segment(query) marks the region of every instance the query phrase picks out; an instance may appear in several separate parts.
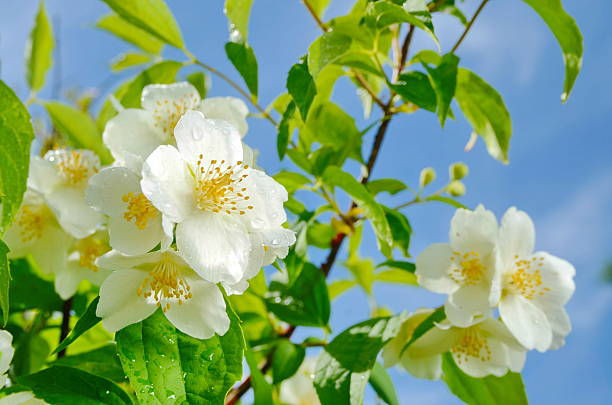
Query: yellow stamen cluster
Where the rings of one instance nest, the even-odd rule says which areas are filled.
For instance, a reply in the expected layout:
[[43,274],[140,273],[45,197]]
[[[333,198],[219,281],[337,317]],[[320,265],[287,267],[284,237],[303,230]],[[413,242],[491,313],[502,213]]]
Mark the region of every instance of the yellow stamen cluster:
[[149,220],[156,218],[159,214],[159,212],[145,196],[141,193],[135,193],[131,192],[121,197],[123,202],[127,203],[127,207],[123,217],[129,222],[134,220],[134,225],[141,230],[144,230],[147,226]]
[[460,252],[453,251],[453,256],[450,258],[453,263],[453,267],[449,275],[452,280],[461,285],[475,285],[482,281],[485,275],[486,269],[481,260],[478,253],[473,251],[461,254]]
[[227,164],[224,159],[220,161],[212,160],[205,164],[203,160],[203,155],[200,154],[195,173],[196,179],[196,204],[199,209],[218,213],[223,212],[227,214],[238,213],[236,214],[245,215],[246,211],[255,208],[251,205],[247,205],[250,198],[246,193],[247,189],[242,182],[249,176],[246,170],[250,167],[241,161],[239,161],[234,164]]
[[155,107],[153,113],[155,120],[155,126],[161,129],[166,136],[174,136],[174,129],[182,116],[189,110],[196,108],[199,102],[198,97],[194,94],[190,95],[186,95],[176,100],[170,100],[166,99],[155,103]]
[[106,244],[99,239],[92,235],[76,242],[75,247],[79,254],[79,266],[90,269],[91,271],[98,272],[98,267],[95,263],[97,258],[101,256],[105,253],[110,250]]
[[477,326],[471,326],[473,327],[466,328],[464,332],[452,347],[451,350],[457,363],[460,364],[467,361],[471,358],[478,359],[484,362],[491,360],[492,353],[485,333]]
[[43,230],[45,226],[49,211],[44,205],[23,205],[20,210],[16,222],[20,229],[20,235],[23,243],[29,242],[38,239],[42,236]]
[[56,154],[54,160],[62,175],[67,183],[74,186],[84,184],[90,176],[97,172],[97,168],[92,165],[90,161],[85,157],[81,151],[72,150],[62,154]]
[[182,276],[178,264],[169,256],[165,253],[159,261],[149,273],[149,277],[145,279],[137,290],[137,295],[147,299],[151,299],[165,312],[170,309],[171,303],[176,302],[180,305],[185,301],[192,298],[191,288],[187,282]]
[[516,255],[514,264],[516,269],[509,277],[509,284],[520,294],[527,299],[532,300],[534,297],[543,295],[551,289],[544,287],[540,269],[543,264],[544,258],[542,257],[534,257],[530,259],[520,259]]

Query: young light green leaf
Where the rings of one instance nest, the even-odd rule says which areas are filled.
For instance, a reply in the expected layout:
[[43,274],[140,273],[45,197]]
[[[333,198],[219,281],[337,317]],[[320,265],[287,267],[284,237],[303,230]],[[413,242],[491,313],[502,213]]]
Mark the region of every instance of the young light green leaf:
[[268,382],[259,368],[259,365],[255,358],[253,351],[249,348],[245,354],[247,363],[251,372],[251,377],[254,394],[254,400],[253,405],[268,405],[274,403],[273,396],[273,386]]
[[125,69],[147,63],[151,61],[151,56],[148,54],[139,53],[135,52],[126,52],[119,55],[111,64],[111,71],[115,72],[119,72]]
[[396,391],[391,378],[384,367],[380,363],[376,362],[373,368],[369,379],[369,383],[377,394],[379,398],[389,405],[399,405],[399,402]]
[[102,0],[120,16],[128,22],[146,31],[164,42],[181,49],[185,48],[180,30],[169,8],[163,0]]
[[427,75],[421,72],[413,71],[412,72],[404,73],[399,76],[397,83],[391,85],[391,88],[400,95],[404,101],[410,102],[419,107],[432,112],[436,111],[437,101],[437,95]]
[[288,74],[286,85],[288,92],[292,97],[300,112],[303,121],[306,121],[309,109],[317,92],[315,83],[309,72],[306,57],[301,62],[293,65]]
[[277,384],[295,374],[305,357],[305,348],[301,346],[298,346],[286,340],[282,340],[275,346],[272,364],[273,383]]
[[426,198],[426,201],[436,201],[444,203],[450,205],[454,207],[459,208],[470,209],[461,203],[449,197],[441,196],[431,196]]
[[185,79],[194,86],[198,91],[200,95],[201,99],[205,99],[211,84],[209,76],[208,76],[203,72],[197,71],[190,74]]
[[288,147],[292,133],[291,123],[290,122],[296,109],[296,105],[294,101],[291,101],[288,105],[283,114],[278,128],[277,143],[277,152],[280,160],[282,160],[287,152]]
[[319,18],[319,19],[323,19],[324,14],[331,1],[332,0],[308,0],[309,3],[314,12]]
[[53,30],[45,10],[44,0],[40,0],[38,13],[36,17],[35,24],[31,32],[26,52],[27,80],[31,90],[35,92],[39,91],[44,85],[46,74],[52,65],[53,61],[52,53],[54,45]]
[[385,256],[389,256],[393,245],[393,235],[385,214],[384,210],[381,205],[377,203],[371,193],[351,175],[336,167],[331,166],[324,172],[323,179],[324,183],[330,186],[339,187],[349,194],[363,211],[372,224],[377,237],[378,247]]
[[434,327],[436,323],[443,321],[446,317],[445,311],[443,306],[439,307],[419,324],[415,329],[409,341],[405,344],[400,353],[400,356],[417,340],[422,336],[428,331]]
[[110,14],[103,17],[96,23],[96,27],[104,30],[132,44],[146,52],[154,54],[160,54],[163,48],[164,43],[156,37],[150,34],[146,31],[137,27],[116,14]]
[[489,376],[482,378],[475,378],[467,375],[456,365],[450,353],[445,353],[443,357],[442,369],[444,374],[443,378],[451,391],[465,403],[469,405],[527,405],[528,403],[523,382],[520,374],[509,372],[502,377]]
[[375,280],[374,275],[374,264],[372,260],[367,258],[366,259],[360,258],[357,254],[353,254],[342,264],[349,270],[356,280],[358,285],[362,287],[365,292],[369,295],[371,295],[373,286]]
[[11,278],[10,271],[9,262],[7,256],[9,250],[5,243],[0,238],[0,308],[2,312],[2,321],[3,327],[7,323],[9,315],[9,287]]
[[286,171],[282,171],[273,176],[276,181],[277,181],[285,187],[289,193],[291,193],[299,189],[303,186],[312,183],[310,179],[303,175],[295,172]]
[[74,355],[63,357],[58,359],[50,364],[53,366],[60,366],[73,367],[89,373],[95,375],[120,383],[125,382],[125,376],[121,364],[117,355],[116,344],[112,343],[96,349]]
[[416,276],[412,273],[404,270],[398,269],[388,269],[374,274],[374,280],[378,282],[383,282],[404,284],[413,285],[418,285]]
[[37,373],[18,378],[17,383],[27,387],[34,393],[37,398],[51,404],[72,405],[133,405],[132,401],[126,392],[110,381],[104,378],[96,376],[75,368],[59,366],[53,366]]
[[329,295],[331,300],[333,300],[357,285],[356,281],[350,280],[335,280],[328,284]]
[[384,192],[394,195],[408,188],[402,181],[396,179],[390,178],[383,178],[369,181],[366,186],[371,193],[375,195]]
[[229,22],[230,42],[246,43],[248,35],[248,24],[253,0],[225,0],[225,5],[224,10]]
[[66,348],[82,335],[90,329],[101,321],[101,318],[97,317],[96,313],[99,297],[96,297],[90,304],[87,309],[85,313],[79,319],[74,327],[69,334],[52,353],[53,354],[57,353]]
[[457,83],[457,75],[459,59],[456,55],[449,53],[442,57],[438,66],[433,69],[425,63],[422,64],[428,72],[431,81],[436,94],[437,104],[437,112],[442,128],[450,109],[450,105],[455,95]]
[[567,100],[582,66],[583,52],[583,38],[579,28],[574,20],[570,15],[566,13],[562,6],[561,0],[522,0],[536,11],[549,27],[556,38],[562,50],[565,67],[565,79],[561,99],[563,103]]
[[258,90],[258,66],[256,57],[252,48],[248,44],[229,42],[225,44],[226,55],[239,73],[240,73],[253,97],[257,98]]
[[409,221],[403,214],[396,210],[383,206],[386,218],[392,233],[393,241],[393,245],[399,249],[405,257],[410,257],[409,251],[410,239],[412,231]]
[[78,148],[90,149],[95,152],[99,156],[102,163],[107,164],[111,163],[113,159],[108,150],[103,143],[102,138],[94,121],[88,114],[82,111],[63,103],[50,101],[50,102],[43,103],[52,121],[54,126],[61,134],[65,136],[73,147]]
[[30,121],[30,115],[28,111],[15,94],[4,82],[0,81],[0,202],[2,207],[0,217],[0,235],[3,234],[21,204],[23,195],[26,189],[30,157],[30,146],[34,137],[32,125]]
[[508,163],[508,153],[512,129],[511,121],[509,113],[502,98],[497,91],[481,78],[467,69],[459,68],[457,78],[457,86],[455,96],[461,109],[476,133],[484,139],[490,155],[504,163]]
[[361,142],[361,134],[357,128],[354,119],[341,108],[337,105],[330,101],[323,101],[312,108],[308,116],[305,128],[314,139],[324,145],[328,146],[336,151],[341,151],[343,156],[351,155],[354,158],[360,158]]
[[307,62],[310,73],[316,79],[318,76],[326,66],[332,63],[349,50],[352,42],[351,37],[333,31],[324,34],[317,38],[309,47],[308,52]]

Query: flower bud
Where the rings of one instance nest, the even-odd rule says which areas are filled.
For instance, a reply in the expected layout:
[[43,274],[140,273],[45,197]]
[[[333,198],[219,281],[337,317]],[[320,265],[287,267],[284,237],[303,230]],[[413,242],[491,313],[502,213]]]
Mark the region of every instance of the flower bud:
[[464,183],[458,180],[453,180],[447,187],[446,189],[449,194],[454,197],[459,197],[464,195],[466,191],[466,189]]
[[449,176],[451,180],[460,180],[467,176],[469,172],[469,168],[468,167],[465,163],[461,162],[457,162],[449,166]]
[[434,169],[430,167],[429,167],[422,169],[420,173],[420,186],[421,188],[426,186],[431,183],[436,179],[436,173]]

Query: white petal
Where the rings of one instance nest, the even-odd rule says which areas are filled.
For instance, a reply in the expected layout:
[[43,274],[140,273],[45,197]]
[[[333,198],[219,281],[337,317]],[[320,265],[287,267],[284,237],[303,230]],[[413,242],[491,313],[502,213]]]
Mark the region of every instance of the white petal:
[[246,213],[245,217],[250,220],[250,226],[254,229],[258,230],[278,227],[287,221],[287,218],[283,203],[287,201],[288,197],[286,189],[270,176],[266,175],[263,171],[252,169],[248,171],[245,187],[248,188],[246,192],[250,198],[249,202],[254,208]]
[[416,259],[416,274],[418,278],[419,284],[433,292],[442,293],[453,293],[459,286],[447,276],[451,268],[451,260],[452,252],[449,244],[434,244],[427,247]]
[[402,357],[401,364],[406,370],[417,378],[433,380],[437,380],[441,378],[442,374],[442,355],[435,355],[427,357],[412,357],[409,352]]
[[491,252],[496,244],[498,231],[496,218],[492,212],[487,210],[480,204],[474,211],[463,209],[458,209],[451,221],[450,240],[450,244],[453,250],[464,253],[473,251],[479,253],[481,257]]
[[51,209],[55,212],[58,221],[63,228],[69,233],[76,238],[83,238],[95,232],[102,224],[104,219],[102,215],[87,204],[85,200],[84,192],[78,188],[68,187],[60,187],[47,195],[47,200]]
[[187,109],[192,109],[199,105],[200,101],[200,95],[196,88],[188,82],[181,82],[170,84],[151,84],[144,87],[141,96],[141,103],[144,109],[150,111],[162,112],[166,111],[163,105],[179,105]]
[[504,214],[499,232],[499,247],[503,262],[507,264],[513,262],[515,256],[526,257],[532,253],[535,245],[535,227],[530,217],[525,212],[517,210],[515,207],[511,207]]
[[412,336],[412,334],[416,327],[433,312],[433,310],[427,309],[418,309],[415,313],[410,315],[403,323],[399,331],[395,337],[384,346],[382,356],[384,362],[384,366],[388,368],[398,363],[400,359],[400,353],[402,353],[402,349]]
[[85,193],[87,203],[94,208],[109,216],[122,216],[126,209],[126,203],[121,199],[126,195],[130,193],[140,193],[140,177],[130,169],[123,167],[110,167],[102,170],[98,173],[90,178],[88,186]]
[[169,321],[182,332],[199,339],[207,339],[213,336],[215,333],[220,336],[224,335],[229,328],[230,322],[229,318],[226,312],[226,307],[223,296],[216,285],[196,278],[190,278],[186,281],[189,283],[193,297],[185,301],[180,305],[177,303],[173,303],[165,314]]
[[462,287],[449,296],[445,306],[445,310],[447,318],[454,326],[466,327],[472,325],[478,319],[486,316],[490,313],[489,304],[489,292],[487,283],[482,282],[478,284]]
[[540,271],[542,279],[542,286],[548,289],[541,294],[534,296],[534,302],[538,305],[544,307],[552,306],[550,307],[563,306],[568,302],[575,290],[575,284],[573,280],[575,269],[569,262],[544,252],[537,252],[532,256],[536,258],[544,258],[541,262]]
[[182,222],[195,208],[194,190],[195,186],[194,180],[178,150],[171,146],[160,146],[148,157],[143,167],[141,185],[142,191],[152,204],[173,222]]
[[552,338],[552,329],[546,316],[534,303],[520,295],[514,294],[508,294],[501,300],[499,308],[500,316],[510,331],[523,346],[529,350],[534,349],[541,351],[546,351],[551,344]]
[[175,129],[175,136],[178,148],[182,156],[195,167],[196,162],[201,159],[198,157],[202,154],[204,163],[214,159],[218,161],[225,160],[229,165],[243,160],[242,144],[236,129],[225,121],[207,119],[198,111],[188,111],[179,121]]
[[231,284],[236,283],[242,279],[247,267],[251,247],[249,236],[246,229],[236,220],[231,215],[200,212],[189,217],[183,222],[178,224],[176,228],[176,241],[179,252],[186,262],[204,279],[213,283],[224,282]]
[[32,256],[41,269],[46,274],[51,274],[55,273],[66,265],[68,249],[73,240],[64,230],[56,226],[51,226],[45,229],[42,235],[30,248],[30,252]]
[[204,115],[207,118],[218,119],[226,121],[235,127],[238,131],[241,137],[245,136],[248,130],[248,125],[246,119],[249,112],[245,103],[240,99],[232,97],[214,97],[204,99],[201,103],[199,109]]
[[228,295],[242,294],[249,286],[248,280],[256,276],[262,268],[265,255],[263,247],[261,235],[257,234],[249,234],[250,240],[250,249],[248,262],[242,279],[236,284],[223,283],[223,287]]
[[13,357],[14,353],[14,349],[12,346],[12,336],[9,332],[4,330],[0,330],[0,374],[4,374],[8,371],[10,363]]
[[104,142],[117,162],[139,172],[142,163],[155,148],[160,145],[166,143],[167,138],[160,129],[155,126],[155,120],[150,112],[138,109],[125,109],[116,116],[107,122],[103,135]]
[[86,270],[81,268],[74,262],[68,262],[66,265],[58,269],[55,273],[55,277],[54,282],[55,286],[55,290],[63,300],[67,300],[74,295],[81,281],[87,279]]
[[457,338],[457,328],[452,328],[444,330],[437,327],[434,327],[429,330],[419,338],[407,349],[413,358],[422,358],[442,354],[449,350],[455,342]]
[[152,314],[157,308],[155,304],[148,303],[145,298],[137,295],[137,289],[148,275],[146,272],[135,270],[119,270],[114,272],[105,280],[100,289],[100,300],[97,307],[96,315],[102,318],[103,325],[108,331],[113,332],[117,331],[129,325],[142,321]]
[[572,328],[570,319],[567,313],[564,308],[557,308],[557,309],[545,311],[552,328],[553,334],[552,343],[548,350],[556,350],[565,345],[565,337],[570,333]]
[[162,228],[161,219],[161,215],[156,218],[149,219],[145,228],[141,229],[132,222],[128,222],[122,217],[111,217],[108,224],[111,247],[128,255],[137,255],[147,253],[156,246],[163,240],[165,240],[165,234]]
[[27,184],[28,182],[28,187],[40,193],[44,194],[48,193],[56,187],[63,181],[59,173],[55,168],[52,163],[47,160],[37,156],[32,156],[30,163]]
[[111,270],[122,270],[135,268],[144,264],[157,263],[160,259],[162,251],[157,251],[144,254],[141,255],[129,256],[115,250],[111,250],[111,251],[98,258],[96,264],[101,268]]
[[[452,352],[453,359],[457,365],[462,371],[471,376],[477,378],[481,378],[490,375],[494,375],[500,377],[506,374],[509,366],[509,362],[507,354],[507,348],[500,342],[489,337],[487,340],[488,347],[490,351],[490,359],[483,359],[479,357],[471,356],[459,356],[456,352]],[[485,354],[482,348],[481,354],[485,355]]]
[[28,391],[23,391],[21,392],[13,393],[1,398],[0,399],[0,405],[50,405],[45,402],[39,399],[35,398],[33,393]]

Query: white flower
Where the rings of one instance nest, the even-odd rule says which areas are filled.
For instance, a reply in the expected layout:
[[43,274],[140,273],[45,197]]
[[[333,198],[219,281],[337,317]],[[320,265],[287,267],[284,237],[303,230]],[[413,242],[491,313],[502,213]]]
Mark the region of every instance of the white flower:
[[497,222],[494,214],[480,205],[473,211],[458,209],[451,222],[450,244],[434,244],[425,249],[416,259],[416,273],[420,284],[431,291],[448,295],[445,306],[446,316],[456,326],[469,326],[479,317],[488,315],[491,307],[496,305],[499,299],[500,291],[499,272],[496,265],[497,255],[495,250],[497,238]]
[[6,373],[8,372],[10,364],[14,354],[14,349],[12,346],[12,340],[13,338],[10,332],[4,330],[0,330],[0,388],[6,384]]
[[453,359],[461,370],[472,377],[481,378],[488,375],[503,376],[509,371],[520,372],[524,365],[526,357],[526,349],[522,347],[510,333],[502,322],[491,318],[487,318],[465,328],[453,327],[448,321],[444,321],[429,330],[410,345],[400,359],[399,355],[402,349],[411,337],[415,329],[432,311],[419,311],[406,320],[398,336],[385,346],[383,356],[387,367],[400,363],[409,372],[419,378],[438,379],[441,375],[441,355],[449,351]]
[[34,259],[44,273],[48,274],[55,273],[64,267],[66,263],[68,250],[73,238],[65,232],[58,223],[54,214],[45,201],[41,194],[29,188],[24,195],[23,201],[12,224],[3,237],[10,250],[8,257],[13,258],[25,257],[30,253]]
[[113,332],[131,324],[139,322],[151,315],[159,306],[163,310],[167,319],[182,332],[199,339],[207,339],[215,334],[222,335],[228,330],[230,322],[226,312],[226,305],[222,294],[217,286],[200,278],[173,250],[163,250],[136,256],[127,256],[113,250],[98,259],[98,267],[115,270],[103,283],[100,289],[100,299],[96,313],[101,318],[106,329]]
[[241,136],[245,135],[248,128],[246,121],[248,110],[245,104],[241,100],[229,97],[223,98],[212,98],[201,101],[199,94],[193,86],[186,82],[167,85],[154,84],[146,86],[143,90],[141,98],[142,109],[125,109],[107,123],[103,136],[104,141],[119,165],[130,167],[138,173],[143,162],[156,147],[167,144],[174,145],[174,128],[182,116],[189,110],[199,110],[208,118],[221,119],[228,122],[238,130]]
[[280,390],[280,402],[293,405],[319,405],[320,403],[313,382],[314,375],[316,364],[316,358],[312,357],[307,357],[303,362],[293,376],[282,382]]
[[520,343],[529,349],[543,351],[560,347],[564,344],[564,338],[571,330],[570,320],[564,308],[575,289],[573,278],[575,274],[575,268],[566,261],[544,252],[534,252],[535,236],[534,225],[527,214],[513,207],[507,210],[503,217],[499,235],[499,248],[502,273],[502,294],[499,306],[501,318]]
[[110,250],[108,246],[108,237],[106,232],[100,231],[83,239],[75,240],[69,252],[67,263],[55,271],[55,289],[62,299],[66,300],[75,294],[79,285],[84,279],[99,287],[110,273],[108,269],[100,269],[96,263],[97,258]]
[[7,396],[0,398],[0,405],[51,405],[43,400],[36,398],[32,392],[27,391],[23,391],[7,395]]
[[102,170],[91,178],[86,193],[87,202],[93,207],[108,216],[108,227],[110,238],[110,244],[112,248],[128,255],[134,255],[146,253],[161,243],[162,248],[167,248],[172,241],[172,224],[164,219],[162,215],[142,193],[140,185],[141,177],[126,167],[110,167]]
[[76,238],[83,238],[93,233],[102,223],[103,219],[102,215],[90,207],[85,201],[84,192],[90,177],[98,171],[100,167],[99,158],[92,152],[88,150],[69,150],[63,149],[46,152],[45,158],[33,157],[31,162],[28,186],[41,194],[44,198],[47,204],[54,212],[60,225],[70,234]]
[[241,283],[250,276],[256,275],[263,263],[265,247],[282,248],[294,243],[295,239],[293,232],[282,227],[287,218],[282,204],[287,200],[287,192],[281,185],[261,171],[252,168],[243,161],[243,150],[239,135],[234,127],[224,121],[207,119],[200,112],[189,111],[181,119],[175,129],[177,147],[165,145],[158,147],[147,159],[143,167],[142,192],[170,221],[176,223],[176,242],[179,253],[192,268],[205,279],[214,283],[223,282],[227,285]]

